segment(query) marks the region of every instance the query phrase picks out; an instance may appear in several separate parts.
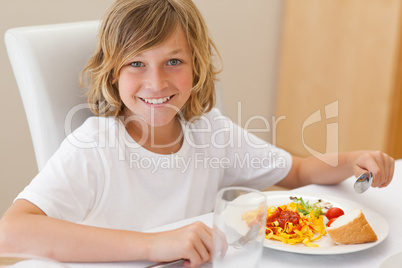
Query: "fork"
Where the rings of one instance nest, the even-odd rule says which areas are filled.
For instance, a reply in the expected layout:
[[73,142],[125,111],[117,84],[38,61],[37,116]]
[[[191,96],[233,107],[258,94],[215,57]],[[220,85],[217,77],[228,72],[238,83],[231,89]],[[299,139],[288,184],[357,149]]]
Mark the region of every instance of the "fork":
[[[232,246],[237,249],[241,249],[243,247],[250,241],[256,238],[260,229],[260,224],[256,223],[258,224],[251,225],[253,226],[248,230],[246,234],[228,245],[228,246]],[[179,259],[181,260],[177,260],[168,262],[159,263],[151,266],[145,267],[148,268],[159,268],[168,267],[172,265],[179,264],[183,264],[181,263],[185,261],[183,259]]]
[[173,265],[182,265],[184,261],[184,259],[180,259],[178,260],[174,260],[174,261],[158,263],[154,265],[145,267],[146,268],[158,268],[169,267]]
[[237,240],[229,244],[229,246],[233,246],[234,248],[239,249],[246,245],[249,241],[255,239],[257,236],[260,229],[260,224],[257,223],[257,224],[252,225],[252,226],[247,232],[244,236],[241,237]]

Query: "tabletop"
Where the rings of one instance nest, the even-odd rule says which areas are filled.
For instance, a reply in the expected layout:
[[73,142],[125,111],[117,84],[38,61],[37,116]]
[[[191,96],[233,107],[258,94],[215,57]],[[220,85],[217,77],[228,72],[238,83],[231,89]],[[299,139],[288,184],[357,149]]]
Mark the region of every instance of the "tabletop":
[[[375,246],[362,251],[344,254],[326,255],[309,255],[286,252],[268,248],[264,248],[260,267],[380,267],[383,262],[392,255],[402,251],[402,244],[400,240],[402,237],[402,230],[401,226],[402,218],[402,210],[401,206],[402,202],[402,159],[396,161],[395,171],[393,180],[389,186],[385,188],[371,188],[366,192],[362,194],[355,193],[353,189],[355,178],[352,177],[339,184],[327,186],[319,185],[310,185],[288,191],[291,194],[298,193],[317,196],[322,195],[326,195],[344,199],[357,203],[363,208],[367,208],[380,214],[389,223],[389,233],[385,240],[379,244]],[[129,267],[146,267],[153,264],[150,262],[125,262],[123,263],[88,263],[84,264],[76,263],[67,264],[72,268]],[[149,232],[162,231],[177,228],[199,220],[212,227],[212,213],[196,217],[156,228]],[[206,263],[201,267],[212,267],[211,263]]]

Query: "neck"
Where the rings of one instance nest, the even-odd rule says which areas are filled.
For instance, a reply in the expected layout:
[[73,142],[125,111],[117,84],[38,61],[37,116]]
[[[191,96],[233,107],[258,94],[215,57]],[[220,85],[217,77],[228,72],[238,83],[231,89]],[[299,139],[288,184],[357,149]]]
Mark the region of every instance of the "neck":
[[183,141],[183,137],[181,125],[178,119],[175,117],[168,124],[161,126],[153,126],[149,125],[144,122],[141,123],[136,121],[129,122],[125,127],[130,136],[140,145],[146,149],[152,152],[162,154],[168,154],[175,153],[180,150]]

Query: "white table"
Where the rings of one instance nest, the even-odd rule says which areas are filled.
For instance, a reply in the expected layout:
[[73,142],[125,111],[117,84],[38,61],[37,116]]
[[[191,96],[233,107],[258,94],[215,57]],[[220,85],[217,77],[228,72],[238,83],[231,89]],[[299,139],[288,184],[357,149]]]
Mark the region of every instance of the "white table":
[[[321,195],[329,195],[353,201],[365,207],[375,211],[387,220],[389,227],[389,235],[383,242],[376,246],[363,251],[352,253],[336,255],[307,255],[284,252],[267,248],[264,248],[262,259],[260,267],[357,267],[379,267],[382,262],[387,258],[396,253],[402,251],[402,160],[397,160],[394,177],[392,182],[388,187],[380,189],[376,188],[372,188],[363,194],[356,194],[353,189],[355,178],[351,178],[338,185],[328,186],[311,185],[288,191],[308,194]],[[149,262],[128,262],[126,263],[108,263],[68,264],[72,268],[107,267],[145,267],[153,264]],[[180,227],[195,221],[200,220],[212,227],[212,213],[204,215],[182,221],[157,228],[150,231],[162,231]],[[207,263],[201,267],[212,267],[211,263]]]

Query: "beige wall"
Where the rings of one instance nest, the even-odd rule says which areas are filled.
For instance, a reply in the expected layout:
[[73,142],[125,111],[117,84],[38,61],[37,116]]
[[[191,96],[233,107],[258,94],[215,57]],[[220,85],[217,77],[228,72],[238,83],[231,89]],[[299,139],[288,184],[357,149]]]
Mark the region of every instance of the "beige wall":
[[[277,102],[278,114],[287,116],[279,125],[277,145],[296,155],[303,156],[313,155],[319,158],[323,152],[337,152],[359,150],[363,149],[384,151],[395,158],[400,157],[389,150],[390,131],[390,127],[397,124],[389,120],[399,112],[393,105],[397,93],[401,94],[402,88],[395,86],[397,62],[400,51],[402,1],[398,0],[376,1],[357,0],[349,1],[328,0],[324,1],[310,0],[296,1],[285,1],[284,10],[279,81],[278,86],[279,97]],[[317,110],[323,118],[314,122],[312,116]]]
[[[194,0],[204,15],[211,32],[211,35],[219,49],[223,58],[224,70],[220,75],[221,81],[220,85],[226,102],[226,112],[236,123],[240,117],[243,125],[251,116],[258,115],[270,118],[274,111],[273,102],[275,96],[276,68],[281,12],[281,1],[254,0],[250,1],[238,0]],[[30,181],[37,173],[36,164],[28,127],[22,104],[9,62],[6,53],[3,40],[0,44],[0,72],[2,97],[0,101],[1,126],[0,151],[0,216],[8,208],[14,198]],[[72,0],[68,1],[38,0],[34,1],[24,0],[0,1],[0,34],[3,38],[6,29],[14,27],[98,19],[111,4],[113,0]],[[269,132],[257,134],[267,140],[271,139]],[[264,126],[255,121],[250,127],[259,128]],[[241,102],[241,114],[238,113],[238,102]],[[55,62],[55,66],[63,63]]]

